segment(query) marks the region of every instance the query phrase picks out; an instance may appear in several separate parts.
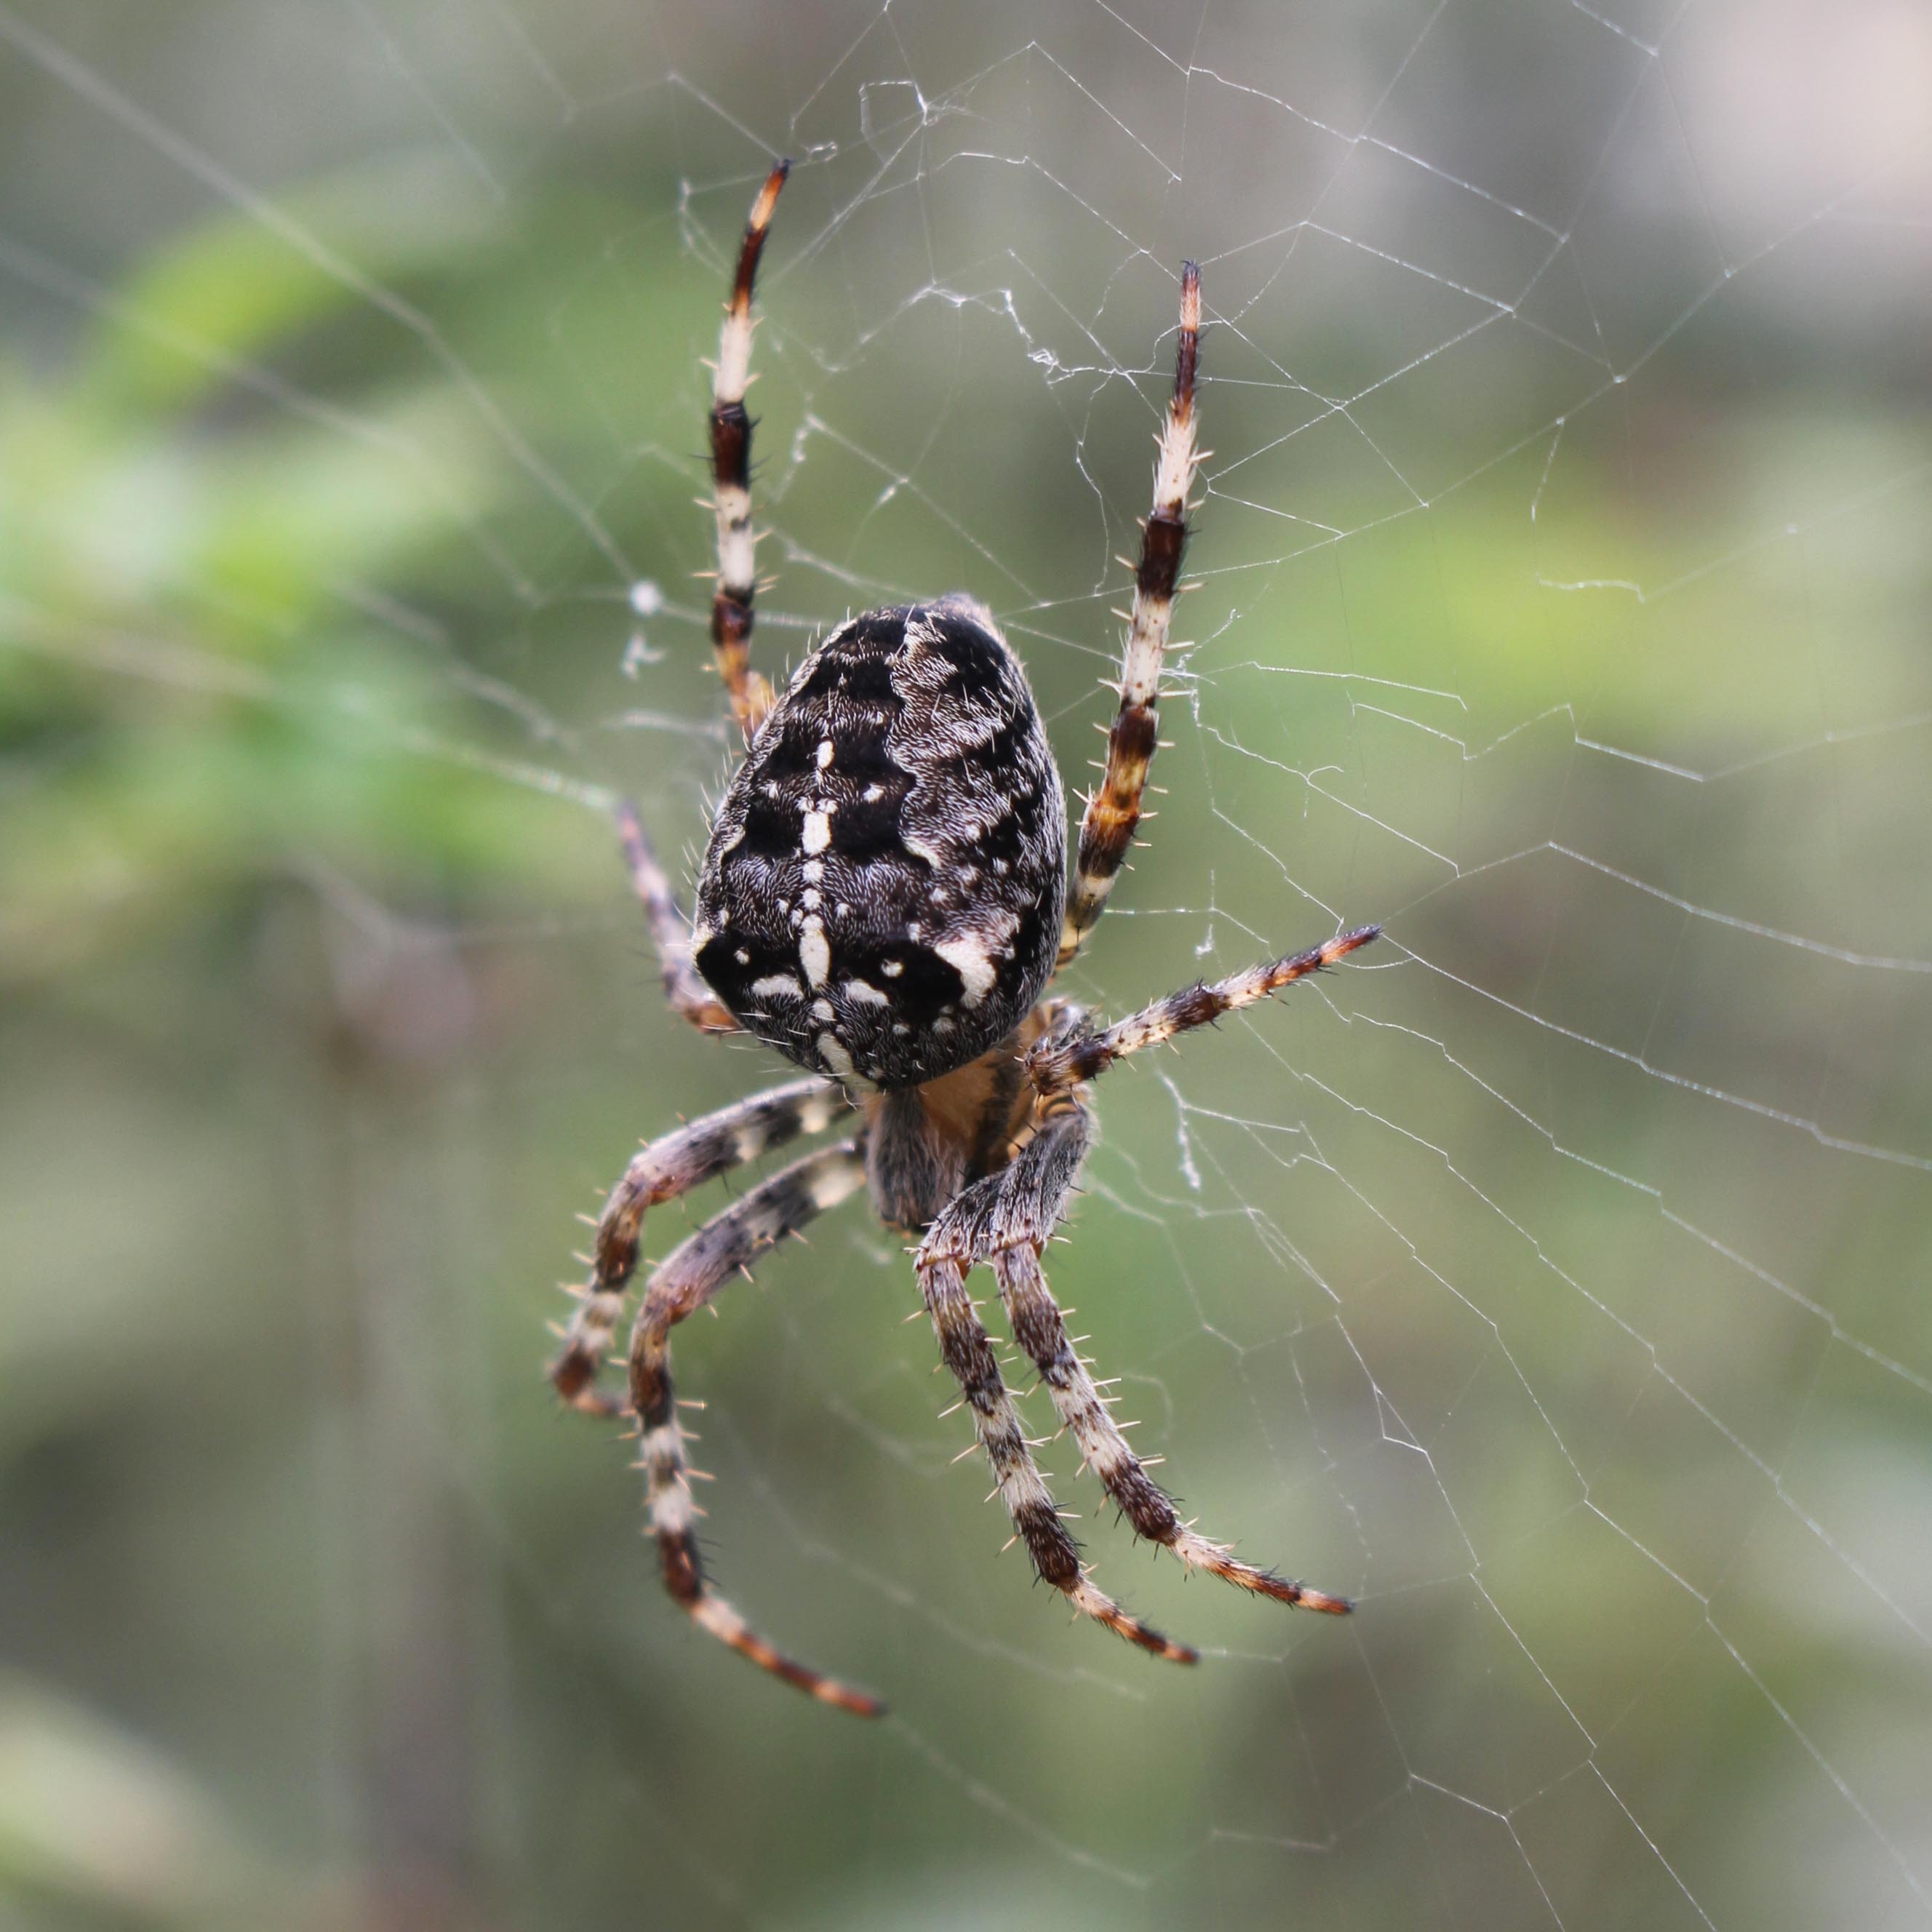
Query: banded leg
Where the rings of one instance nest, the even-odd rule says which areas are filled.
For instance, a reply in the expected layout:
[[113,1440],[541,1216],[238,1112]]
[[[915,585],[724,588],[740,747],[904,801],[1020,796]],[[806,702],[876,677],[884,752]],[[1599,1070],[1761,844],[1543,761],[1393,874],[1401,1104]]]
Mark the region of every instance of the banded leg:
[[594,1414],[614,1414],[621,1405],[596,1388],[597,1373],[622,1311],[624,1292],[636,1266],[641,1226],[647,1209],[688,1193],[704,1183],[799,1135],[820,1132],[848,1105],[839,1088],[830,1082],[808,1078],[743,1100],[654,1140],[635,1156],[610,1198],[597,1226],[592,1274],[548,1373],[559,1394],[572,1406]]
[[752,424],[746,408],[752,332],[752,304],[756,273],[776,201],[788,174],[790,162],[781,160],[772,168],[753,204],[746,228],[714,370],[713,401],[709,421],[718,567],[712,609],[711,632],[718,663],[736,716],[748,744],[773,700],[771,686],[749,664],[755,581],[749,470]]
[[1156,742],[1160,676],[1187,534],[1187,497],[1198,462],[1194,403],[1200,312],[1198,268],[1192,262],[1184,265],[1174,387],[1162,431],[1152,508],[1144,524],[1133,601],[1119,686],[1119,701],[1101,784],[1088,800],[1082,825],[1075,876],[1069,887],[1056,970],[1066,968],[1100,916],[1142,818],[1141,801]]
[[945,1361],[971,1412],[978,1441],[988,1456],[1000,1497],[1040,1578],[1063,1593],[1076,1609],[1154,1654],[1183,1664],[1198,1661],[1198,1652],[1164,1636],[1129,1614],[1094,1584],[1034,1459],[985,1329],[965,1292],[962,1270],[954,1259],[942,1256],[920,1262],[917,1271],[921,1292]]
[[862,1143],[855,1140],[808,1156],[780,1172],[694,1233],[652,1273],[632,1331],[630,1358],[631,1400],[640,1424],[640,1466],[645,1474],[649,1512],[668,1591],[699,1626],[761,1667],[823,1701],[862,1716],[879,1715],[885,1708],[878,1700],[787,1658],[751,1629],[737,1610],[712,1588],[704,1576],[692,1526],[696,1514],[670,1373],[669,1339],[672,1328],[710,1301],[722,1286],[778,1242],[862,1186],[866,1175]]
[[1043,1037],[1025,1054],[1028,1077],[1042,1096],[1059,1094],[1094,1078],[1118,1060],[1249,1006],[1314,973],[1326,968],[1380,937],[1381,928],[1372,926],[1340,934],[1316,946],[1210,984],[1203,982],[1169,996],[1104,1029],[1063,1030]]
[[[960,1388],[1003,1501],[1038,1574],[1082,1613],[1140,1647],[1175,1664],[1195,1664],[1198,1653],[1132,1617],[1093,1582],[1040,1472],[988,1336],[965,1288],[968,1269],[988,1257],[1003,1237],[1045,1241],[1078,1171],[1084,1146],[1042,1133],[1006,1172],[974,1184],[940,1215],[919,1246],[920,1288],[946,1364]],[[1033,1185],[1013,1189],[1008,1182],[1025,1160]]]
[[666,998],[676,1012],[704,1032],[719,1033],[739,1031],[738,1022],[697,970],[694,961],[689,921],[678,903],[633,806],[626,800],[619,805],[617,818],[620,836],[633,890],[644,912],[659,960],[661,978]]
[[1178,1518],[1172,1499],[1148,1475],[1113,1420],[1088,1369],[1073,1348],[1040,1267],[1040,1251],[1059,1220],[1088,1143],[1089,1122],[1076,1097],[1070,1096],[1001,1177],[998,1204],[980,1221],[977,1246],[988,1249],[1014,1339],[1037,1366],[1062,1424],[1138,1535],[1172,1551],[1189,1569],[1200,1569],[1238,1587],[1289,1604],[1340,1615],[1352,1609],[1348,1601],[1241,1562],[1224,1546],[1200,1535]]

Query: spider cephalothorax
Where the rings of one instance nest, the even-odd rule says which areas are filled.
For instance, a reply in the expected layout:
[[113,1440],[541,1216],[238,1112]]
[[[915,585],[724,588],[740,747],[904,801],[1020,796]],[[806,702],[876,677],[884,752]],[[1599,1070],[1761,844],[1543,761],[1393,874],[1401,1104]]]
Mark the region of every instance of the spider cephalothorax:
[[[1342,1613],[1348,1602],[1246,1564],[1181,1521],[1114,1420],[1047,1288],[1040,1256],[1064,1210],[1090,1139],[1088,1085],[1114,1061],[1250,1004],[1336,962],[1378,936],[1364,927],[1213,984],[1196,985],[1104,1028],[1046,989],[1096,922],[1133,839],[1156,739],[1159,682],[1197,461],[1194,402],[1199,326],[1198,272],[1184,267],[1174,386],[1165,418],[1104,774],[1085,809],[1070,886],[1060,782],[1022,669],[987,610],[964,596],[866,612],[828,634],[777,698],[750,664],[754,583],[746,387],[754,273],[787,164],[778,164],[753,205],[726,314],[710,418],[719,562],[711,628],[718,663],[748,748],[716,815],[700,872],[695,925],[687,924],[633,811],[621,814],[625,848],[675,1010],[705,1030],[749,1033],[812,1072],[647,1143],[612,1194],[598,1223],[592,1272],[550,1372],[558,1392],[578,1408],[636,1418],[652,1532],[669,1592],[703,1628],[767,1669],[841,1708],[874,1715],[877,1700],[788,1659],[753,1631],[705,1579],[669,1364],[670,1331],[773,1244],[864,1185],[881,1220],[920,1234],[914,1270],[940,1350],[1036,1573],[1081,1611],[1155,1654],[1191,1663],[1197,1654],[1141,1623],[1094,1585],[1046,1485],[965,1281],[976,1265],[991,1266],[1015,1340],[1036,1366],[1064,1430],[1137,1534],[1240,1588],[1300,1606]],[[837,1123],[848,1138],[784,1167],[700,1228],[651,1272],[631,1337],[625,1396],[600,1389],[597,1375],[636,1264],[644,1214],[785,1141]]]

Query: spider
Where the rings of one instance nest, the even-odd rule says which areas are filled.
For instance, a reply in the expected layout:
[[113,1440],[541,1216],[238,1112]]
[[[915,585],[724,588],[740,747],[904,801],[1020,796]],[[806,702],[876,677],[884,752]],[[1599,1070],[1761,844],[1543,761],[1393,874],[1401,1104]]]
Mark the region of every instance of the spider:
[[[1102,778],[1086,802],[1072,884],[1066,882],[1066,810],[1057,769],[1022,668],[987,608],[962,594],[850,616],[810,651],[781,694],[751,665],[754,582],[747,391],[756,268],[789,164],[777,164],[752,205],[725,313],[709,421],[718,565],[710,623],[718,664],[746,747],[711,827],[688,922],[633,808],[620,811],[620,834],[674,1011],[706,1032],[750,1034],[810,1074],[648,1142],[617,1184],[597,1224],[591,1271],[548,1374],[566,1403],[593,1414],[635,1418],[652,1529],[670,1595],[705,1630],[765,1669],[837,1708],[876,1716],[879,1700],[790,1659],[756,1634],[706,1578],[668,1356],[671,1330],[775,1244],[864,1186],[881,1221],[918,1237],[914,1266],[925,1312],[1036,1573],[1081,1612],[1157,1657],[1192,1664],[1198,1654],[1132,1616],[1094,1582],[1045,1482],[965,1281],[974,1266],[990,1264],[1015,1340],[1036,1366],[1065,1430],[1138,1535],[1244,1590],[1304,1609],[1346,1614],[1349,1602],[1246,1564],[1184,1522],[1126,1443],[1048,1290],[1040,1256],[1065,1209],[1090,1142],[1089,1084],[1116,1061],[1262,999],[1371,943],[1379,928],[1365,926],[1213,984],[1197,984],[1105,1027],[1047,988],[1082,950],[1133,842],[1156,736],[1159,682],[1198,464],[1195,399],[1200,314],[1198,268],[1183,267],[1178,344]],[[847,1137],[782,1168],[704,1225],[650,1272],[631,1335],[625,1396],[598,1382],[637,1261],[644,1214],[781,1144],[838,1123]]]

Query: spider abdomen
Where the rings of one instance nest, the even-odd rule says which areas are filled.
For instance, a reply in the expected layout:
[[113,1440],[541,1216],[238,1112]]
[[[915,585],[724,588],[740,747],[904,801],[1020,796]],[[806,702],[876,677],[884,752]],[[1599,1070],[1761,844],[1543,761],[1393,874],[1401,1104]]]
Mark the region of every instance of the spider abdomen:
[[882,609],[849,620],[809,655],[765,719],[720,806],[700,872],[694,946],[698,970],[746,1028],[803,1066],[888,1090],[918,1084],[964,1065],[1004,1039],[1029,1010],[1049,977],[1059,936],[1064,884],[1066,821],[1059,778],[1023,670],[984,608],[962,596]]

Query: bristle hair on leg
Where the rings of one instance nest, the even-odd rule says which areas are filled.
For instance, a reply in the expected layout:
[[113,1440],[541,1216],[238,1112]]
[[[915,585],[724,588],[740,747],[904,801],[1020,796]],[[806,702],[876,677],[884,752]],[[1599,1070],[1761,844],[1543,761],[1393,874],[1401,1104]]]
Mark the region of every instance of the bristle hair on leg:
[[629,1356],[631,1402],[640,1423],[640,1460],[645,1477],[646,1508],[668,1592],[699,1627],[765,1670],[827,1704],[862,1716],[878,1716],[886,1707],[873,1695],[797,1662],[757,1633],[707,1580],[692,1526],[698,1510],[689,1486],[704,1475],[688,1466],[670,1367],[670,1332],[778,1242],[864,1184],[863,1143],[855,1139],[806,1156],[772,1176],[694,1233],[653,1271],[633,1328]]
[[1078,838],[1074,876],[1069,886],[1056,971],[1070,965],[1100,918],[1144,816],[1142,800],[1156,746],[1160,673],[1168,640],[1172,611],[1189,534],[1189,496],[1199,462],[1195,402],[1200,324],[1199,271],[1190,262],[1183,266],[1174,388],[1160,433],[1152,508],[1143,524],[1134,595],[1118,683],[1118,703],[1100,783],[1088,800]]
[[754,328],[752,305],[757,273],[777,198],[790,172],[790,161],[781,160],[772,166],[754,202],[746,226],[713,369],[712,403],[708,421],[718,565],[712,600],[711,632],[718,666],[746,742],[748,744],[773,702],[772,687],[751,664],[750,649],[758,584],[751,481],[751,458],[754,424],[746,409]]

